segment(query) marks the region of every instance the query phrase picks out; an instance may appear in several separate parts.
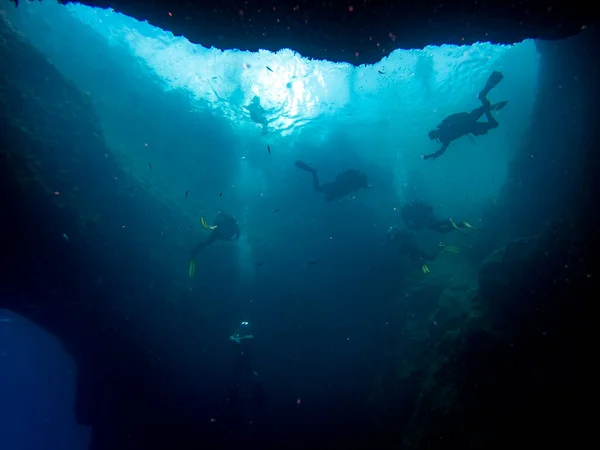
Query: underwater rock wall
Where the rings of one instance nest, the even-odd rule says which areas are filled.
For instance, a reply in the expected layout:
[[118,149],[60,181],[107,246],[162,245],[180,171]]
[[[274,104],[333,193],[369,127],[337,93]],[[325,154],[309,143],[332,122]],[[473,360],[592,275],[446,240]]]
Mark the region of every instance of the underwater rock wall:
[[506,448],[515,444],[538,447],[555,446],[579,447],[589,440],[594,426],[581,400],[587,397],[595,382],[592,365],[594,318],[592,307],[599,292],[594,271],[597,266],[597,174],[599,155],[597,151],[599,62],[596,56],[597,31],[560,42],[538,43],[542,55],[539,94],[530,134],[511,165],[510,176],[497,205],[486,219],[492,230],[508,244],[491,252],[480,268],[478,294],[472,305],[473,313],[465,325],[453,332],[438,346],[437,357],[432,359],[431,370],[422,385],[422,396],[404,432],[405,448],[459,448],[463,449]]
[[[78,366],[76,417],[81,424],[92,426],[93,448],[123,448],[122,441],[136,439],[134,418],[160,413],[176,418],[181,404],[166,404],[159,390],[185,389],[197,380],[176,375],[186,361],[196,362],[198,346],[187,338],[182,322],[202,327],[189,304],[176,302],[187,291],[187,252],[169,240],[150,239],[166,227],[174,230],[182,221],[180,212],[163,204],[118,167],[109,154],[100,125],[86,94],[64,78],[0,16],[0,180],[3,196],[3,219],[0,223],[2,246],[0,256],[2,299],[11,303],[1,305],[36,323],[59,338]],[[170,261],[156,259],[155,254],[173,255]]]
[[488,226],[502,232],[507,239],[537,234],[543,225],[549,221],[576,217],[581,206],[581,184],[585,169],[587,155],[594,141],[589,138],[594,134],[598,118],[598,92],[597,81],[599,74],[598,63],[592,55],[596,46],[598,31],[591,27],[578,35],[561,41],[537,41],[536,46],[541,55],[538,93],[529,132],[510,164],[508,178],[492,214],[487,217]]

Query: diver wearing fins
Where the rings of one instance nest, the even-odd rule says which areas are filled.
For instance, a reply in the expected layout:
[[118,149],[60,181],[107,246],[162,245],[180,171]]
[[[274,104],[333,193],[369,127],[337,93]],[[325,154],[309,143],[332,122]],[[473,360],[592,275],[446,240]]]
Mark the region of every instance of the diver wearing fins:
[[411,262],[423,262],[435,260],[439,252],[439,251],[426,252],[419,247],[415,234],[398,226],[391,226],[387,232],[387,240],[389,244],[393,246],[395,250],[404,255],[407,255]]
[[257,124],[262,125],[263,129],[263,134],[266,134],[268,131],[268,120],[266,117],[266,113],[265,109],[261,106],[260,97],[254,96],[250,104],[246,107],[250,114],[251,120]]
[[414,201],[401,206],[401,214],[404,222],[408,228],[415,231],[419,231],[423,229],[430,229],[440,233],[445,234],[456,230],[464,235],[464,229],[469,229],[475,231],[481,231],[464,221],[455,222],[452,218],[444,219],[435,218],[433,211],[433,206],[427,203],[420,201]]
[[294,164],[300,169],[311,173],[313,182],[313,188],[315,192],[324,194],[325,199],[328,203],[333,200],[337,200],[362,188],[369,189],[373,188],[368,183],[367,176],[356,169],[347,170],[338,174],[333,182],[320,184],[316,169],[303,162],[298,160]]
[[219,212],[216,217],[213,226],[208,226],[202,217],[201,221],[203,228],[210,230],[209,238],[197,244],[191,252],[191,258],[189,270],[189,275],[191,279],[195,273],[196,258],[199,253],[206,247],[217,241],[229,241],[238,240],[240,235],[239,227],[235,217],[231,214],[223,212]]
[[247,321],[242,321],[236,330],[229,338],[233,345],[232,351],[233,355],[233,374],[232,385],[228,390],[228,421],[238,427],[244,428],[246,424],[250,424],[259,419],[264,405],[265,397],[264,388],[254,364],[254,337],[251,324]]
[[[491,89],[498,85],[503,78],[502,72],[494,71],[488,79],[483,89],[479,94],[479,99],[482,103],[481,107],[475,109],[469,113],[463,112],[450,115],[439,124],[436,129],[429,132],[429,139],[434,139],[442,143],[442,146],[437,152],[423,156],[423,159],[437,158],[445,152],[451,142],[463,136],[468,136],[472,135],[477,136],[487,134],[489,130],[497,128],[499,124],[490,112],[500,110],[506,106],[507,101],[503,101],[492,105],[487,96]],[[477,121],[485,114],[487,122],[481,122]]]
[[406,255],[411,263],[420,263],[422,271],[426,274],[430,272],[427,262],[434,261],[441,252],[459,253],[459,248],[455,246],[451,246],[440,244],[433,251],[424,251],[419,245],[415,233],[402,228],[398,226],[391,226],[387,232],[387,242],[395,251],[402,255]]

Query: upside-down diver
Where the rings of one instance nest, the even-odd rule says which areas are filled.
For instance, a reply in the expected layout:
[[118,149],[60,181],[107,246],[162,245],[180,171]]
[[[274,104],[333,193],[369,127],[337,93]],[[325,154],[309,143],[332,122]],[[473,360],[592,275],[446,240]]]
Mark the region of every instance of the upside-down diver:
[[[423,156],[423,159],[437,158],[445,152],[451,142],[463,136],[478,136],[486,134],[490,130],[498,127],[498,123],[491,113],[493,111],[498,111],[506,106],[507,100],[493,105],[487,98],[487,94],[503,79],[503,75],[499,71],[494,71],[488,79],[484,88],[479,94],[479,98],[483,105],[468,113],[464,112],[453,114],[444,119],[435,129],[429,132],[429,138],[442,143],[442,147],[436,152]],[[478,119],[485,114],[487,122],[479,122]]]

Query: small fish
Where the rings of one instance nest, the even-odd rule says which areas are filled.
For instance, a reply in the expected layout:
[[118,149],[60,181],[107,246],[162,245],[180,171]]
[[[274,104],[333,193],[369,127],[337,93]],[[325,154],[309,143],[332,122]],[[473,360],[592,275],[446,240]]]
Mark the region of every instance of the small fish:
[[68,242],[69,240],[68,236],[66,234],[62,234],[61,236],[64,240]]
[[219,77],[215,76],[210,79],[215,80]]
[[378,73],[381,74],[385,74],[385,72],[381,70],[378,70]]
[[269,155],[271,155],[271,150],[269,145],[267,145],[267,147]]
[[316,264],[319,261],[317,260],[311,260],[310,262],[309,260],[307,264],[311,265],[311,266]]
[[150,170],[152,170],[152,166],[150,162],[148,162],[148,167],[149,165]]
[[185,198],[187,198],[189,193],[189,190],[186,190],[185,194]]
[[276,213],[280,211],[280,208],[277,208],[274,212]]
[[254,264],[258,267],[259,267],[263,265],[264,264],[263,261],[259,261]]
[[265,67],[271,72],[273,72],[273,70],[268,66]]
[[224,194],[221,192],[220,191],[219,196],[222,196]]

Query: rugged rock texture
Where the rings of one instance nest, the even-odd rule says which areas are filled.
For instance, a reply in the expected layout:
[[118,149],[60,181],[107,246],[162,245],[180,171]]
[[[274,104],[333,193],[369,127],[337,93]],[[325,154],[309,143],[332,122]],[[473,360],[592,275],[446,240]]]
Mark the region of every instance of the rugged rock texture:
[[505,448],[515,442],[525,445],[583,445],[591,437],[592,423],[579,399],[586,397],[594,382],[591,359],[593,319],[593,280],[589,272],[586,244],[575,240],[573,230],[566,224],[554,223],[539,236],[513,242],[489,256],[482,266],[479,278],[480,289],[473,307],[477,312],[458,332],[448,333],[438,346],[437,361],[423,386],[423,395],[404,435],[407,448],[460,448],[467,449],[490,448]]
[[526,446],[579,446],[590,440],[593,427],[586,409],[579,399],[586,398],[594,385],[592,358],[595,303],[599,292],[597,278],[599,242],[598,238],[597,173],[599,156],[597,142],[599,121],[598,88],[597,31],[592,31],[557,43],[538,43],[542,56],[539,93],[529,136],[523,143],[511,165],[509,178],[497,203],[486,218],[486,227],[493,231],[493,240],[504,239],[509,243],[493,252],[483,261],[479,276],[479,289],[470,319],[462,326],[447,335],[438,346],[437,355],[423,386],[423,395],[405,431],[405,444],[410,448],[505,448],[516,443]]
[[[198,347],[189,341],[198,336],[182,333],[183,324],[194,323],[199,328],[207,317],[198,317],[184,305],[171,302],[173,291],[184,292],[185,272],[176,270],[172,262],[153,259],[154,252],[170,255],[186,254],[185,249],[175,247],[171,242],[153,239],[151,249],[140,230],[158,237],[165,226],[175,229],[182,219],[178,211],[161,203],[118,167],[105,144],[101,128],[86,96],[64,78],[0,17],[0,65],[3,69],[0,85],[0,184],[3,194],[3,219],[0,225],[1,307],[10,309],[36,323],[60,338],[79,367],[75,415],[80,423],[92,426],[94,449],[132,448],[146,448],[139,434],[152,417],[185,417],[190,408],[174,400],[178,388],[193,398],[196,380],[186,376],[185,362],[196,363]],[[157,445],[175,442],[169,433],[157,427],[153,432]],[[146,223],[149,211],[165,222]],[[179,350],[176,356],[164,349],[174,346]]]
[[472,1],[451,1],[427,0],[416,2],[328,0],[277,1],[255,0],[231,0],[215,2],[211,0],[157,0],[150,2],[143,0],[82,0],[84,4],[110,8],[141,20],[147,20],[154,25],[207,47],[213,46],[222,49],[238,49],[254,51],[261,49],[276,51],[282,48],[293,48],[305,57],[347,62],[354,64],[374,63],[398,48],[422,48],[427,45],[468,44],[479,41],[491,41],[497,43],[513,43],[529,38],[555,39],[570,36],[598,19],[597,10],[593,2],[557,0],[550,2],[539,0],[526,0],[522,2],[507,2],[503,0]]
[[595,58],[591,57],[598,45],[598,29],[589,29],[577,36],[563,41],[537,43],[538,52],[542,53],[539,83],[540,87],[534,110],[532,127],[510,166],[509,177],[499,201],[503,206],[506,220],[501,222],[503,227],[509,230],[512,235],[525,236],[537,233],[546,220],[568,218],[576,219],[578,210],[584,209],[586,198],[582,195],[585,191],[581,182],[587,168],[586,163],[588,158],[597,156],[594,145],[600,109],[597,101],[599,92],[597,80],[600,76],[600,66]]

